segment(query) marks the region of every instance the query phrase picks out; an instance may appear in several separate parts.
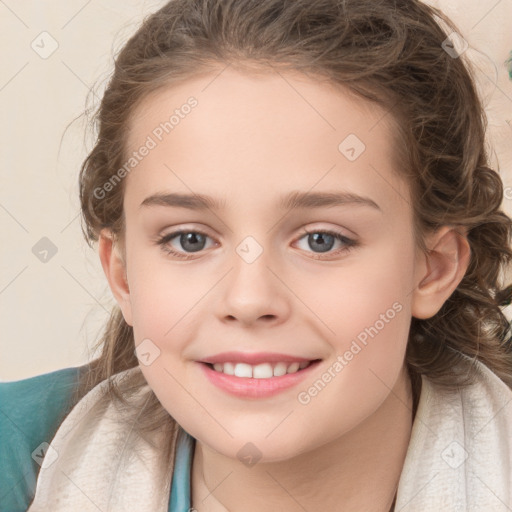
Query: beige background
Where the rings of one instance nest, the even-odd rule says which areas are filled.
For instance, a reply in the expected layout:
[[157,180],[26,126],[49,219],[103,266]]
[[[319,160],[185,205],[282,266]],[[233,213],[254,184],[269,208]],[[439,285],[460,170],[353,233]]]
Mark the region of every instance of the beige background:
[[[0,0],[0,52],[2,64],[0,71],[1,148],[0,227],[2,238],[0,268],[0,380],[14,380],[84,363],[92,357],[91,348],[101,331],[113,302],[96,253],[83,242],[78,215],[77,178],[79,167],[92,141],[84,140],[85,124],[82,114],[89,89],[96,83],[95,94],[91,97],[95,105],[112,68],[112,55],[136,28],[144,15],[157,9],[163,1],[79,0],[36,2],[25,0]],[[505,63],[512,46],[512,0],[487,1],[434,1],[458,23],[469,47],[466,53],[475,62],[481,93],[485,99],[489,120],[489,148],[495,153],[494,164],[501,172],[507,190],[504,208],[512,215],[512,86]]]

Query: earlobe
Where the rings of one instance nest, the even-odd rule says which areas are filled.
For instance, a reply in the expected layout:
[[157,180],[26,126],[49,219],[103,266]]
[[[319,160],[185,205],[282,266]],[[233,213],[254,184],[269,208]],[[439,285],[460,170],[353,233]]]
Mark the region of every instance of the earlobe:
[[413,296],[411,313],[413,317],[420,319],[427,319],[435,315],[457,287],[465,274],[470,262],[470,248],[465,231],[449,226],[442,226],[431,238],[428,244],[430,251],[426,255],[422,253],[419,258],[420,263],[417,267],[416,281],[417,285],[413,292]]
[[133,325],[132,320],[130,294],[126,271],[126,265],[118,247],[115,243],[109,230],[104,229],[100,232],[98,243],[98,250],[101,263],[110,288],[114,296],[122,311],[125,321],[131,326]]

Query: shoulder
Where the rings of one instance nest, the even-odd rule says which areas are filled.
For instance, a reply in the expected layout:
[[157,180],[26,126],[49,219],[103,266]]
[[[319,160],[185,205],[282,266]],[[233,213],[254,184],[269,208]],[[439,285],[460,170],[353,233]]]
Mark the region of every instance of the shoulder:
[[67,368],[25,379],[9,382],[0,382],[0,501],[6,511],[25,510],[32,499],[40,466],[46,446],[50,443],[61,422],[74,405],[73,396],[80,377],[89,365],[79,367]]
[[466,505],[465,510],[503,510],[503,503],[512,504],[512,468],[509,462],[512,458],[512,390],[489,368],[479,361],[469,359],[460,363],[460,370],[471,374],[473,383],[448,390],[422,374],[422,391],[400,480],[397,498],[397,510],[459,510],[462,502]]
[[[434,410],[442,407],[446,410],[454,411],[456,408],[460,414],[460,419],[466,424],[485,427],[492,418],[492,424],[501,428],[512,429],[512,389],[495,373],[481,361],[464,356],[454,367],[454,373],[470,377],[470,383],[456,388],[446,388],[436,383],[426,376],[422,374],[423,410]],[[423,386],[425,386],[425,393],[423,393]]]
[[480,475],[484,467],[488,468],[486,475],[479,478],[490,479],[506,480],[507,490],[503,489],[503,494],[508,493],[508,503],[512,505],[512,468],[509,463],[512,458],[512,389],[489,368],[482,363],[478,362],[477,377],[475,384],[463,389],[461,393],[462,413],[464,420],[465,434],[468,456],[471,456],[474,473]]
[[512,436],[512,389],[502,380],[488,367],[479,361],[473,361],[475,378],[475,383],[461,389],[461,400],[466,419],[470,415],[471,421],[474,425],[482,429],[489,427],[493,429],[496,434],[508,432],[507,433]]
[[450,425],[457,424],[464,436],[464,445],[467,451],[471,453],[475,459],[477,453],[481,454],[490,464],[494,464],[491,454],[495,456],[499,453],[509,453],[512,459],[512,389],[489,368],[479,360],[467,358],[458,365],[461,371],[471,375],[472,383],[457,389],[446,390],[430,383],[430,393],[427,400],[432,418],[436,421],[439,427],[450,429]]

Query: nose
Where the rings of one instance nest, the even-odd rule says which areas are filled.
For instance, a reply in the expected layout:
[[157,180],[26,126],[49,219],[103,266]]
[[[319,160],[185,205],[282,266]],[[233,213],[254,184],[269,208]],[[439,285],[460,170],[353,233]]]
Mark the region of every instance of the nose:
[[220,319],[224,322],[239,323],[245,326],[260,323],[267,325],[276,325],[286,321],[290,313],[290,293],[288,289],[283,283],[283,276],[279,276],[279,271],[274,268],[267,251],[263,251],[253,262],[242,253],[235,252],[232,259],[232,267],[225,279],[217,309]]

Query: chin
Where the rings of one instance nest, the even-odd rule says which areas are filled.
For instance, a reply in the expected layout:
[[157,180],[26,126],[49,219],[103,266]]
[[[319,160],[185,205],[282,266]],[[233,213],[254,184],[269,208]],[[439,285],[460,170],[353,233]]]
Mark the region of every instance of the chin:
[[250,431],[246,431],[245,434],[237,435],[237,433],[230,431],[234,437],[228,440],[224,438],[224,442],[219,442],[218,437],[214,439],[198,437],[202,445],[206,446],[210,449],[224,456],[241,462],[248,467],[258,463],[271,463],[285,461],[292,459],[309,450],[303,443],[304,437],[299,435],[297,439],[288,435],[282,436],[271,434],[275,438],[271,440],[265,437],[269,434],[258,432],[252,435]]

